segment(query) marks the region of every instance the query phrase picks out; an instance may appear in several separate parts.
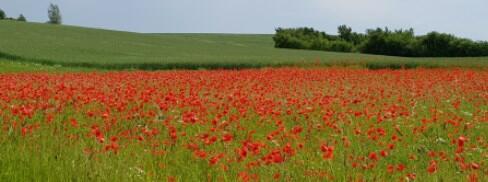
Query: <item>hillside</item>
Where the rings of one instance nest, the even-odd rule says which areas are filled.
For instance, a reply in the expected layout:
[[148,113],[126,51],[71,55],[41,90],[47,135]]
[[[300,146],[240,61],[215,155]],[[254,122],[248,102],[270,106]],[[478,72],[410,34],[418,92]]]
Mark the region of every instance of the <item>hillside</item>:
[[272,35],[245,35],[223,34],[145,34],[66,26],[6,21],[0,21],[0,58],[12,60],[53,65],[115,69],[158,69],[181,68],[193,69],[202,68],[241,68],[288,65],[309,65],[316,64],[319,60],[322,65],[356,65],[374,68],[407,66],[412,67],[422,66],[429,67],[455,66],[466,67],[478,67],[487,65],[487,58],[406,58],[346,53],[336,53],[317,51],[278,49],[273,47]]

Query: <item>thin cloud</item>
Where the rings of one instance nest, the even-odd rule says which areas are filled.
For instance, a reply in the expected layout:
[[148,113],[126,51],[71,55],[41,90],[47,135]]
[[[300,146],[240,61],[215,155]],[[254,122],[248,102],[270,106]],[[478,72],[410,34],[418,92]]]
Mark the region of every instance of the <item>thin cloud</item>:
[[43,22],[47,21],[46,9],[50,2],[60,5],[65,24],[142,32],[197,32],[256,33],[273,33],[275,27],[311,26],[332,33],[336,32],[336,27],[341,24],[347,24],[357,31],[363,31],[367,28],[382,27],[387,26],[393,28],[413,28],[420,34],[435,30],[451,33],[470,38],[488,40],[488,34],[483,30],[488,30],[488,22],[481,18],[488,16],[488,11],[485,10],[488,5],[488,1],[484,0],[372,0],[305,0],[301,1],[291,0],[207,0],[203,1],[195,0],[102,0],[85,0],[81,1],[65,0],[0,0],[0,8],[4,9],[9,16],[17,16],[22,13],[31,21]]

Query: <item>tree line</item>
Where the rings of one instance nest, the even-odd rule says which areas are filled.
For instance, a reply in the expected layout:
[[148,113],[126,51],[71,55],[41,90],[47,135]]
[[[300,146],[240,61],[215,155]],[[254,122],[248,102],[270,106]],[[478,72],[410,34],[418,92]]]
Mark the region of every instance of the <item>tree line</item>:
[[0,20],[13,20],[25,22],[27,21],[26,17],[22,14],[21,14],[16,18],[11,17],[7,17],[6,13],[1,9],[0,10]]
[[338,35],[331,35],[308,27],[296,28],[277,28],[273,39],[277,48],[305,49],[341,52],[357,52],[371,54],[412,57],[471,57],[488,56],[488,42],[484,41],[475,41],[464,38],[460,38],[450,34],[436,32],[434,31],[422,36],[416,36],[413,29],[406,29],[392,30],[385,28],[368,29],[365,33],[361,33],[353,32],[351,28],[345,25],[338,26]]
[[[62,22],[62,18],[60,10],[58,6],[59,5],[51,4],[50,4],[48,8],[48,15],[49,21],[46,23],[55,24],[61,24]],[[0,20],[14,20],[18,21],[25,22],[27,21],[26,17],[22,14],[19,15],[18,18],[7,17],[6,13],[1,9],[0,10]]]

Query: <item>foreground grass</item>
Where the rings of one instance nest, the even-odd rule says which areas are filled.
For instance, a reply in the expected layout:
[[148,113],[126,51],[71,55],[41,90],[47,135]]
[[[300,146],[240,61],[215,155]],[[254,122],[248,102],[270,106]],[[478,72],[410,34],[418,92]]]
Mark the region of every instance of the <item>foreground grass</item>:
[[[235,181],[239,180],[286,181],[413,181],[468,181],[471,175],[484,182],[487,178],[487,132],[486,114],[488,110],[484,83],[488,80],[488,74],[483,70],[438,69],[424,70],[384,70],[342,69],[275,69],[228,71],[196,71],[73,73],[53,74],[33,73],[0,74],[0,145],[0,181],[171,181]],[[334,146],[331,157],[324,157],[322,147]],[[195,156],[195,146],[208,154],[203,157]],[[222,141],[223,134],[232,134],[232,141]],[[211,158],[223,154],[223,158],[211,165]],[[266,158],[274,150],[280,157]],[[428,170],[433,160],[436,164],[432,171]],[[400,164],[405,165],[405,169],[397,169]]]
[[221,68],[232,69],[290,66],[342,66],[365,67],[373,69],[388,68],[444,67],[467,67],[471,68],[484,67],[488,66],[488,58],[406,58],[348,53],[338,53],[317,51],[278,49],[273,47],[272,35],[244,35],[222,34],[145,34],[84,28],[78,27],[16,22],[12,21],[0,21],[0,57],[20,62],[39,63],[45,65],[58,65],[66,67],[84,67],[101,69],[137,69],[148,70],[171,69],[217,69]]

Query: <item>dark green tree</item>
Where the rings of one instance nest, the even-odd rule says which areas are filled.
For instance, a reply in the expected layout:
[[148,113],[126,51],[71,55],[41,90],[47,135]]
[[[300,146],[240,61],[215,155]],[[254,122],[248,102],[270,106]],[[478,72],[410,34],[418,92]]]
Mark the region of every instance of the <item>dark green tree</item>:
[[338,27],[338,33],[340,38],[348,42],[351,42],[352,41],[352,37],[353,33],[352,32],[352,28],[351,28],[346,25],[342,25]]
[[21,13],[17,19],[17,21],[27,22],[25,21],[27,21],[24,15],[22,14]]
[[0,10],[0,20],[2,20],[6,18],[6,14],[1,8]]
[[49,19],[48,23],[53,24],[61,24],[62,22],[62,18],[60,10],[58,6],[54,4],[50,4],[49,8],[48,9],[48,15]]
[[362,44],[360,48],[361,52],[365,53],[386,55],[397,56],[416,56],[416,40],[413,29],[391,31],[387,28],[384,29],[379,28],[375,29],[371,29],[367,30],[367,40]]
[[413,29],[407,29],[391,30],[387,27],[383,28],[369,29],[366,34],[353,32],[351,28],[344,25],[338,27],[339,36],[329,35],[324,32],[318,31],[312,28],[305,27],[299,28],[278,28],[273,39],[277,48],[308,49],[341,52],[358,52],[373,54],[397,56],[414,57],[471,57],[488,56],[488,42],[478,41],[474,41],[469,39],[461,38],[448,34],[433,32],[423,36],[416,36]]
[[422,51],[424,56],[433,57],[447,56],[451,56],[454,52],[453,52],[451,44],[456,38],[455,36],[448,34],[435,32],[431,32],[426,35],[427,36],[422,37],[420,43],[422,47]]

